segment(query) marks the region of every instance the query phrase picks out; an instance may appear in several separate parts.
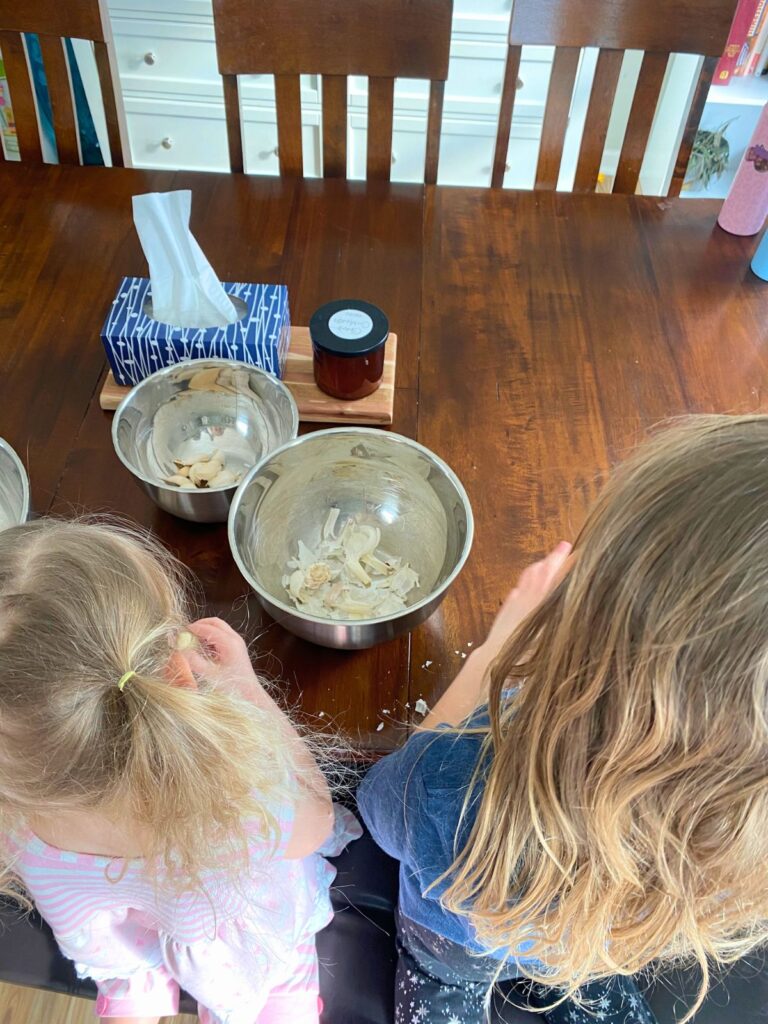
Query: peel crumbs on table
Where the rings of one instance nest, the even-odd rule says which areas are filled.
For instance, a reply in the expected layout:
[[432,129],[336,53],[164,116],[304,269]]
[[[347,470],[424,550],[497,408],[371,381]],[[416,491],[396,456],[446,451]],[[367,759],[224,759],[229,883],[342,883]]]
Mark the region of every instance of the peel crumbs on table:
[[415,704],[414,709],[417,713],[421,715],[425,715],[428,713],[429,709],[428,705],[423,699],[419,698]]
[[382,731],[384,727],[384,723],[380,722],[376,727],[376,731],[378,732]]
[[282,582],[292,600],[300,610],[316,616],[334,619],[363,619],[395,614],[406,608],[406,597],[419,583],[418,574],[401,558],[388,554],[379,548],[381,534],[378,527],[361,523],[358,517],[349,517],[337,533],[336,528],[340,512],[339,508],[331,508],[322,529],[319,542],[312,549],[302,539],[298,540],[298,555],[287,562],[288,573],[283,576]]

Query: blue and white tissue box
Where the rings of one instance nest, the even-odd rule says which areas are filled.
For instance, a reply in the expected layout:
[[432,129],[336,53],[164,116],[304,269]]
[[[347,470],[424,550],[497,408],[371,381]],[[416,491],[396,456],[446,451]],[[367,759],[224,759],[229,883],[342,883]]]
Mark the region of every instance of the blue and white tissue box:
[[116,383],[125,386],[135,385],[158,369],[193,358],[221,358],[241,361],[282,377],[290,340],[290,321],[287,288],[283,285],[252,284],[221,282],[229,296],[240,298],[246,310],[240,319],[223,327],[179,327],[153,319],[144,310],[146,300],[151,297],[149,278],[124,277],[101,330],[101,337]]

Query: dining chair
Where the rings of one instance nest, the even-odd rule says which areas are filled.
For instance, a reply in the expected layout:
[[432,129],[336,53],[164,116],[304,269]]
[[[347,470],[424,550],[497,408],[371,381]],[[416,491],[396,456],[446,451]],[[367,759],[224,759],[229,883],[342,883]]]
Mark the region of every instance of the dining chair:
[[[78,132],[74,108],[69,66],[64,43],[65,39],[84,39],[92,42],[104,108],[112,166],[123,166],[123,160],[114,87],[110,62],[111,36],[108,19],[102,12],[99,0],[0,0],[0,49],[8,82],[21,159],[39,162],[43,160],[39,126],[30,68],[23,37],[26,33],[38,35],[50,100],[59,162],[69,164],[79,164]],[[0,161],[4,157],[0,146]]]
[[514,0],[491,183],[494,188],[503,184],[522,46],[530,44],[556,46],[545,110],[535,183],[535,189],[554,189],[557,183],[570,105],[582,47],[600,47],[574,181],[574,191],[595,191],[624,50],[644,50],[613,187],[614,192],[634,194],[670,54],[691,53],[705,57],[692,96],[668,194],[679,195],[716,63],[725,46],[737,0],[594,0]]
[[389,181],[391,165],[394,84],[397,77],[430,80],[425,171],[425,182],[436,182],[445,80],[448,74],[452,10],[452,0],[212,0],[219,71],[223,78],[231,170],[243,171],[243,148],[237,75],[246,74],[274,74],[280,175],[300,177],[303,173],[301,127],[300,74],[322,75],[322,134],[323,176],[347,177],[347,75],[368,76],[367,177]]

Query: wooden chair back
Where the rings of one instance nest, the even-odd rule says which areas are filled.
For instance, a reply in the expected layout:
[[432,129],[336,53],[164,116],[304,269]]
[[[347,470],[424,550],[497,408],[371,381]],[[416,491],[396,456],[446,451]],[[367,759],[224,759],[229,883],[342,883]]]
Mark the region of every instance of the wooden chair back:
[[43,160],[34,93],[22,33],[38,34],[51,104],[58,156],[61,163],[79,164],[78,136],[69,69],[64,43],[65,39],[84,39],[93,42],[105,114],[112,165],[123,166],[123,159],[109,51],[111,36],[106,18],[102,18],[99,0],[0,0],[0,45],[10,92],[21,159],[39,162]]
[[301,128],[300,74],[322,75],[322,128],[323,174],[327,177],[347,177],[347,75],[368,76],[367,176],[373,179],[390,180],[394,84],[397,76],[430,80],[425,176],[428,184],[436,181],[445,79],[448,73],[452,10],[452,0],[212,0],[219,70],[223,77],[231,170],[243,171],[242,134],[237,76],[243,74],[274,74],[275,84],[280,172],[287,177],[303,175]]
[[528,44],[556,46],[544,118],[535,185],[538,190],[556,188],[568,115],[581,49],[585,47],[600,47],[575,177],[574,191],[591,191],[595,189],[624,50],[633,48],[644,52],[613,187],[615,192],[634,193],[668,61],[671,53],[692,53],[704,56],[676,159],[669,195],[679,195],[716,62],[724,49],[737,0],[599,0],[514,0],[510,27],[509,44],[492,176],[492,188],[501,186],[504,175],[522,46]]

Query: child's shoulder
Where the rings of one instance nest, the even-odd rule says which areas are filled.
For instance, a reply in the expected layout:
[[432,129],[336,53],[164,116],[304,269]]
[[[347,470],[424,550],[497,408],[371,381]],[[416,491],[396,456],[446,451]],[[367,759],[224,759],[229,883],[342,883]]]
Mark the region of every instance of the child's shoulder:
[[412,761],[420,776],[424,787],[428,791],[466,788],[476,768],[487,734],[487,714],[484,719],[478,716],[460,731],[441,726],[433,731],[418,733],[409,740],[409,744],[414,744]]
[[403,793],[410,789],[421,790],[428,793],[449,790],[465,790],[474,774],[487,732],[487,712],[479,712],[460,730],[441,726],[433,730],[415,732],[401,748],[381,759],[370,771],[363,784],[366,789],[379,784]]

